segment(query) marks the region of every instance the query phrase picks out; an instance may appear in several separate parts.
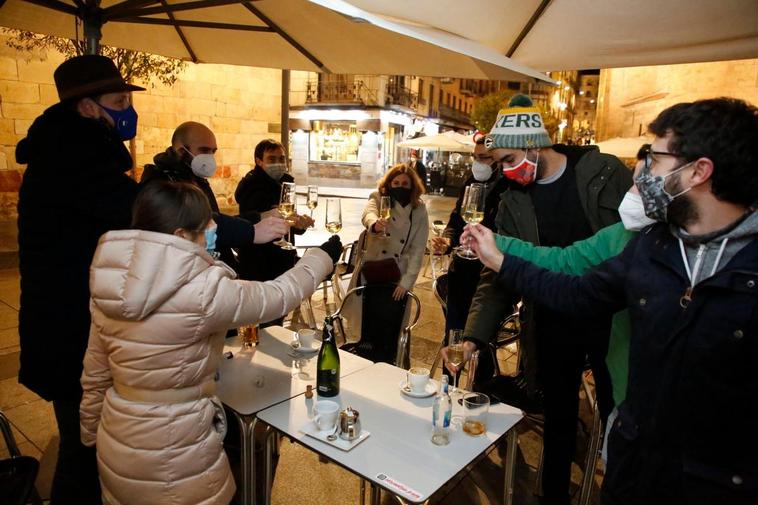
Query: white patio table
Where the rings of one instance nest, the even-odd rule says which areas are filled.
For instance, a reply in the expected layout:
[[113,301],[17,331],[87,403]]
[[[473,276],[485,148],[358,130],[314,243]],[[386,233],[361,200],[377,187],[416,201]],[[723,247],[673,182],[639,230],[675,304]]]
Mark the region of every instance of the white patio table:
[[[304,393],[308,384],[315,386],[317,352],[295,355],[290,345],[295,333],[280,326],[273,326],[260,330],[259,344],[252,349],[241,350],[241,340],[235,337],[227,339],[223,351],[233,353],[232,359],[221,359],[216,395],[233,413],[239,426],[242,457],[242,475],[241,490],[242,504],[247,505],[254,503],[253,481],[254,475],[253,446],[254,441],[253,434],[257,419],[256,414],[262,410]],[[340,350],[340,376],[344,377],[372,365],[371,361]],[[321,344],[317,340],[313,346]]]
[[[394,494],[404,502],[423,503],[471,462],[503,437],[507,436],[507,452],[505,466],[504,504],[512,504],[514,467],[516,451],[516,432],[512,429],[523,417],[521,410],[502,403],[490,406],[486,434],[474,438],[461,430],[460,423],[454,424],[449,445],[437,446],[431,443],[431,427],[433,396],[425,398],[412,398],[401,393],[399,385],[406,378],[406,371],[385,363],[377,363],[345,377],[341,382],[340,396],[335,397],[343,409],[350,406],[359,411],[362,429],[370,432],[370,436],[347,452],[300,431],[311,420],[313,400],[298,396],[259,412],[258,418],[270,426],[342,466],[371,484],[371,504],[378,504],[381,487]],[[266,469],[266,500],[270,499],[271,479],[271,444],[267,444],[265,461]],[[462,407],[454,400],[453,416],[462,414]]]

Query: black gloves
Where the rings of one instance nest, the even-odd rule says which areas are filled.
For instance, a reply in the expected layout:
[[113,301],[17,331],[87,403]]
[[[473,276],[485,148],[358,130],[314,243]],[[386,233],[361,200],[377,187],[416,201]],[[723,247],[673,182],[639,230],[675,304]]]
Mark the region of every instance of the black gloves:
[[332,235],[329,240],[323,243],[320,248],[328,254],[334,263],[338,261],[342,253],[342,244],[338,235]]

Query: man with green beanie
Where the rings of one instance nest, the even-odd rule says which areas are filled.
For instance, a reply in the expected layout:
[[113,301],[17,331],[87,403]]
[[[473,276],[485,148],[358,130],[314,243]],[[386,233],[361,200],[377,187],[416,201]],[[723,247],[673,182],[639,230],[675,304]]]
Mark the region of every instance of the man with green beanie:
[[[499,114],[485,144],[510,183],[501,195],[496,224],[499,234],[515,237],[537,245],[564,247],[591,236],[599,230],[619,221],[618,206],[632,183],[632,174],[616,157],[598,152],[597,147],[554,145],[546,131],[540,111],[526,95],[516,95]],[[524,380],[529,398],[533,399],[542,391],[545,419],[544,437],[543,504],[568,504],[571,463],[575,446],[575,431],[578,412],[578,392],[582,371],[588,358],[592,367],[601,414],[605,420],[613,406],[610,379],[605,363],[610,325],[610,315],[579,319],[570,317],[523,299],[521,345]],[[496,272],[484,268],[465,328],[467,355],[484,346],[495,336],[500,322],[520,295],[509,287],[496,284]]]

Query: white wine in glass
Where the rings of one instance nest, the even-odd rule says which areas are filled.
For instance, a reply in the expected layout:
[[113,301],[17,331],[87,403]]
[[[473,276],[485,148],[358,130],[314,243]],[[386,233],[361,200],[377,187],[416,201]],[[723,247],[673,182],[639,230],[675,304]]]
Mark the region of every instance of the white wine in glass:
[[[287,221],[295,215],[296,207],[296,192],[294,183],[283,183],[281,188],[280,201],[278,208],[278,212]],[[295,246],[283,237],[281,239],[273,243],[283,249],[288,250],[294,250]]]
[[[317,207],[318,203],[318,186],[313,185],[309,185],[307,189],[307,198],[306,205],[310,212],[310,216],[313,220],[313,210]],[[311,225],[312,229],[316,225]]]
[[326,201],[326,208],[325,227],[330,233],[335,234],[342,230],[341,205],[341,200],[338,198],[328,198]]
[[[464,221],[469,224],[477,224],[483,220],[484,208],[485,184],[473,183],[466,188],[460,211]],[[464,247],[460,248],[456,251],[456,255],[464,259],[474,260],[479,258],[471,248],[468,239]]]
[[[392,205],[390,196],[382,196],[380,202],[380,218],[386,220],[384,221],[389,221],[391,214],[391,207]],[[382,232],[382,238],[387,238],[386,225]]]
[[457,393],[457,381],[460,369],[464,362],[464,351],[463,347],[464,343],[463,338],[463,330],[459,329],[449,329],[448,352],[448,362],[455,367],[457,371],[453,379],[453,387],[452,392],[453,394]]

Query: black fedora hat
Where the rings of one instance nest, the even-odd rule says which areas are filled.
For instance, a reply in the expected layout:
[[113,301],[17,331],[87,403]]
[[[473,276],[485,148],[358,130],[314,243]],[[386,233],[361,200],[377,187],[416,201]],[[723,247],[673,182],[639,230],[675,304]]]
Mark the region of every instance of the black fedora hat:
[[54,73],[54,78],[59,97],[61,102],[109,93],[128,91],[143,91],[145,88],[127,83],[123,78],[111,58],[99,55],[82,55],[69,59],[58,66]]

